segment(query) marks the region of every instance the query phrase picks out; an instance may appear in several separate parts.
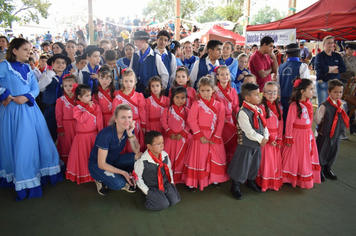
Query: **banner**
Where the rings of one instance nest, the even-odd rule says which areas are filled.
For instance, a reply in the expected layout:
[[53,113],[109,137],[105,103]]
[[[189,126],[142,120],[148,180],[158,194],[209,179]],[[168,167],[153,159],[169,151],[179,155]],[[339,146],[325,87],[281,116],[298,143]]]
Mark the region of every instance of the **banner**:
[[284,29],[278,30],[258,31],[247,31],[246,33],[245,40],[245,44],[247,45],[251,45],[255,44],[259,46],[260,44],[260,40],[265,36],[271,36],[274,41],[274,45],[287,45],[291,43],[296,43],[296,30],[295,28],[293,29]]

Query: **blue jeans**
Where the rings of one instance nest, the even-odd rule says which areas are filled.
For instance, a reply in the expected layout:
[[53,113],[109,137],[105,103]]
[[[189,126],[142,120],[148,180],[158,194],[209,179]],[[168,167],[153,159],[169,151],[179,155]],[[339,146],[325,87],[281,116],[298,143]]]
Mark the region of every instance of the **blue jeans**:
[[319,81],[316,82],[317,91],[318,107],[327,99],[328,95],[327,91],[328,89],[328,82],[323,81],[322,83],[319,83]]
[[[127,182],[124,176],[119,174],[116,174],[100,169],[97,162],[89,162],[89,171],[92,177],[96,180],[103,182],[109,188],[115,190],[119,190],[123,188]],[[134,170],[135,157],[135,153],[127,153],[125,154],[119,155],[117,159],[112,163],[108,163],[117,168],[126,171],[130,173]]]

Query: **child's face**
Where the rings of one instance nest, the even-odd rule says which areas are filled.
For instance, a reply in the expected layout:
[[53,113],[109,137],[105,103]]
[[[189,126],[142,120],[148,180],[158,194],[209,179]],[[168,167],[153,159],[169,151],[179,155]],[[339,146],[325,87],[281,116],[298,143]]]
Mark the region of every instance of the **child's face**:
[[310,85],[306,88],[307,89],[301,91],[303,96],[304,96],[309,99],[312,99],[314,94],[314,85],[312,84]]
[[221,84],[225,84],[229,82],[231,77],[229,69],[220,69],[217,75],[217,78]]
[[241,57],[238,61],[238,66],[241,70],[242,69],[246,68],[248,62],[248,58],[246,57]]
[[213,92],[213,88],[211,86],[207,85],[203,85],[199,87],[199,92],[203,99],[211,101],[209,100],[211,99]]
[[179,107],[184,105],[186,102],[186,94],[184,93],[178,93],[174,95],[173,99],[173,103]]
[[185,86],[189,80],[189,78],[186,73],[187,72],[182,71],[178,71],[176,74],[176,81],[179,86]]
[[17,49],[15,48],[12,50],[16,57],[16,60],[24,63],[24,62],[28,61],[28,60],[30,56],[30,52],[31,48],[30,44],[26,43]]
[[145,40],[134,40],[134,42],[135,46],[139,49],[137,50],[143,50],[146,44]]
[[277,99],[278,95],[278,87],[274,85],[269,85],[265,87],[264,90],[263,96],[269,101],[271,102],[271,103]]
[[336,101],[340,99],[341,99],[343,92],[343,86],[338,86],[334,87],[331,91],[327,91],[329,95],[332,100]]
[[220,58],[221,58],[222,50],[222,45],[220,45],[216,46],[213,50],[211,49],[209,49],[209,58],[217,60]]
[[35,63],[33,61],[29,61],[29,64],[32,70],[36,69],[35,68]]
[[104,54],[105,52],[106,51],[111,49],[111,44],[103,43],[105,44],[102,44],[101,48],[105,49],[104,50]]
[[57,44],[54,44],[52,48],[53,50],[53,54],[61,54],[63,50],[61,49],[63,48],[59,48],[61,47]]
[[67,43],[66,48],[67,53],[73,55],[76,53],[77,49],[77,45],[76,45],[72,43]]
[[110,60],[112,61],[106,60],[106,64],[112,69],[114,69],[116,66],[116,60]]
[[117,117],[114,118],[116,123],[120,128],[125,130],[129,129],[129,128],[133,121],[132,112],[133,111],[127,110],[120,110],[118,113]]
[[132,58],[134,51],[134,49],[130,46],[126,46],[124,52],[125,50],[125,54],[127,58]]
[[74,82],[75,81],[70,80],[66,80],[64,81],[63,82],[63,88],[66,94],[72,94],[72,90]]
[[81,96],[79,95],[78,97],[80,101],[86,104],[90,104],[89,103],[91,100],[91,91],[85,91],[85,93]]
[[84,47],[82,45],[78,45],[77,47],[80,52],[83,52],[84,51]]
[[45,68],[47,65],[47,59],[40,59],[39,62],[39,64],[41,68]]
[[106,75],[100,75],[98,81],[99,79],[99,82],[102,88],[105,89],[109,86],[112,81],[112,76],[108,74],[104,74]]
[[43,46],[43,50],[44,52],[48,52],[49,50],[49,46],[47,45],[45,46]]
[[151,92],[155,95],[159,95],[161,93],[162,89],[161,83],[157,81],[153,81],[152,83],[151,81],[150,88]]
[[223,46],[223,48],[222,53],[224,57],[230,57],[231,53],[232,53],[232,49],[230,44],[229,43],[225,43]]
[[83,60],[80,60],[78,64],[77,62],[76,65],[77,66],[79,70],[81,70],[86,66],[87,62],[84,58]]
[[192,46],[190,43],[186,43],[184,46],[184,49],[185,55],[191,55],[192,53],[192,49],[193,51]]
[[58,73],[58,72],[62,72],[66,69],[67,65],[65,60],[60,58],[56,59],[52,64],[53,70]]
[[169,42],[169,38],[168,38],[165,36],[160,36],[157,41],[157,47],[162,49],[166,47],[166,46]]
[[136,80],[134,76],[135,75],[130,75],[126,76],[122,78],[122,82],[124,89],[128,91],[132,91],[134,88],[136,84]]
[[260,104],[261,100],[260,94],[259,93],[259,89],[251,91],[250,95],[246,95],[245,98],[246,102],[250,103],[251,104],[256,105]]
[[257,84],[256,79],[256,78],[252,76],[248,76],[244,78],[243,84],[248,83],[250,83]]
[[88,55],[87,59],[91,65],[99,65],[101,57],[99,56],[101,56],[99,51],[96,51],[92,53],[90,57]]
[[164,147],[164,141],[163,136],[159,136],[154,138],[152,144],[147,144],[147,147],[153,154],[158,156],[163,151]]

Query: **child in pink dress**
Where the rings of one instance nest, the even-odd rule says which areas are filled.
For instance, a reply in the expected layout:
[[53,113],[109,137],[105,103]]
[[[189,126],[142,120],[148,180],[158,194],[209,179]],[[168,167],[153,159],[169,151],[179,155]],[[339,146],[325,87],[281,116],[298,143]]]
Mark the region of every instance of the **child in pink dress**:
[[112,72],[109,66],[105,65],[104,65],[99,69],[98,74],[98,88],[94,94],[93,95],[93,101],[95,104],[100,106],[102,113],[103,119],[103,123],[104,127],[107,127],[112,116],[113,116],[113,112],[112,105],[113,100],[118,93],[119,92],[115,90],[115,86]]
[[227,157],[227,161],[229,164],[237,147],[237,137],[236,116],[239,110],[239,102],[237,93],[235,89],[231,87],[231,78],[230,71],[228,67],[224,65],[218,66],[215,70],[216,75],[217,79],[217,85],[215,88],[214,98],[225,106],[225,122],[222,134],[222,140],[223,140]]
[[68,157],[74,138],[76,134],[76,121],[73,116],[73,110],[76,105],[75,100],[75,95],[73,91],[72,93],[73,84],[76,83],[76,77],[73,75],[64,76],[62,82],[64,91],[64,95],[57,99],[56,103],[55,112],[57,124],[57,131],[58,135],[57,148],[59,155],[64,164],[67,165]]
[[283,126],[282,111],[279,104],[278,93],[278,83],[271,81],[266,83],[263,92],[262,104],[259,106],[265,115],[266,121],[266,125],[268,129],[269,133],[269,137],[268,141],[265,146],[261,147],[261,162],[256,181],[256,183],[260,186],[262,191],[266,191],[268,189],[272,189],[276,191],[280,189],[283,184],[282,168],[281,153],[282,140],[283,132]]
[[168,107],[169,103],[169,98],[163,95],[164,91],[161,78],[158,76],[153,76],[148,82],[148,86],[146,89],[146,94],[150,94],[151,96],[147,98],[146,99],[146,106],[145,108],[147,116],[146,120],[147,124],[146,123],[147,131],[151,131],[154,130],[162,133],[164,138],[164,131],[162,128],[161,119],[162,113],[164,108]]
[[179,86],[173,89],[170,106],[164,109],[161,120],[162,126],[166,133],[165,144],[164,149],[168,154],[171,161],[173,174],[175,183],[184,183],[182,178],[183,164],[184,158],[186,154],[187,148],[192,136],[189,132],[190,128],[187,122],[187,118],[189,110],[185,105],[187,97],[187,89],[181,86]]
[[[139,142],[140,146],[140,151],[143,152],[145,151],[144,139],[144,135],[146,127],[146,121],[147,117],[145,108],[146,104],[143,94],[135,91],[135,87],[137,82],[135,72],[131,69],[122,69],[122,87],[116,96],[113,101],[113,112],[118,105],[123,103],[131,106],[133,115],[133,120],[137,121],[135,124],[136,126],[134,131],[136,137]],[[123,152],[128,153],[132,152],[130,145],[126,145]]]
[[73,91],[75,91],[77,106],[73,110],[73,115],[77,122],[76,125],[76,134],[69,154],[66,173],[66,178],[78,184],[89,182],[94,182],[94,180],[89,173],[88,164],[90,153],[94,145],[97,133],[103,128],[103,121],[100,106],[95,104],[91,100],[91,89],[89,86],[82,84],[78,85],[74,83],[73,87]]
[[282,155],[282,160],[283,182],[292,184],[293,187],[298,186],[309,189],[314,187],[314,183],[321,183],[320,172],[321,169],[319,163],[318,151],[314,135],[311,128],[313,119],[313,107],[310,101],[314,93],[314,86],[311,80],[298,78],[293,81],[293,92],[286,122],[284,140],[286,147],[283,148]]
[[214,86],[215,88],[214,81],[211,77],[202,77],[199,81],[198,85],[199,97],[200,99],[194,102],[189,112],[187,121],[193,133],[194,137],[188,146],[187,155],[185,156],[183,174],[183,179],[185,183],[192,191],[199,186],[200,190],[213,183],[218,187],[218,183],[227,181],[229,177],[226,172],[227,168],[227,163],[225,150],[221,136],[225,121],[225,110],[224,105],[213,98]]
[[190,109],[193,103],[196,99],[196,93],[195,89],[191,87],[190,83],[189,74],[189,69],[185,66],[180,66],[177,68],[175,80],[173,82],[173,87],[170,89],[169,94],[170,99],[172,95],[172,89],[173,89],[178,86],[182,86],[186,88],[187,90],[187,97],[186,106]]

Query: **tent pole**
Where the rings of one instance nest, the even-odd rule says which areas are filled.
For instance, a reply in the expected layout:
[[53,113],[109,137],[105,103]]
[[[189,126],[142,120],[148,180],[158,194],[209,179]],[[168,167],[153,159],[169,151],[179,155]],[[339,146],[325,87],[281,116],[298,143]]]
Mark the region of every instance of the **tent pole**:
[[243,36],[246,36],[246,28],[248,24],[249,26],[250,20],[250,0],[245,0],[244,3],[244,12],[243,29]]
[[290,16],[296,13],[296,0],[289,0],[288,16]]
[[180,0],[176,0],[176,11],[175,28],[175,40],[179,41],[180,39],[180,26],[181,22],[179,21],[181,21],[180,16]]
[[94,45],[95,41],[94,40],[94,32],[93,19],[93,15],[92,0],[88,0],[88,5],[89,21],[89,39],[90,45]]

